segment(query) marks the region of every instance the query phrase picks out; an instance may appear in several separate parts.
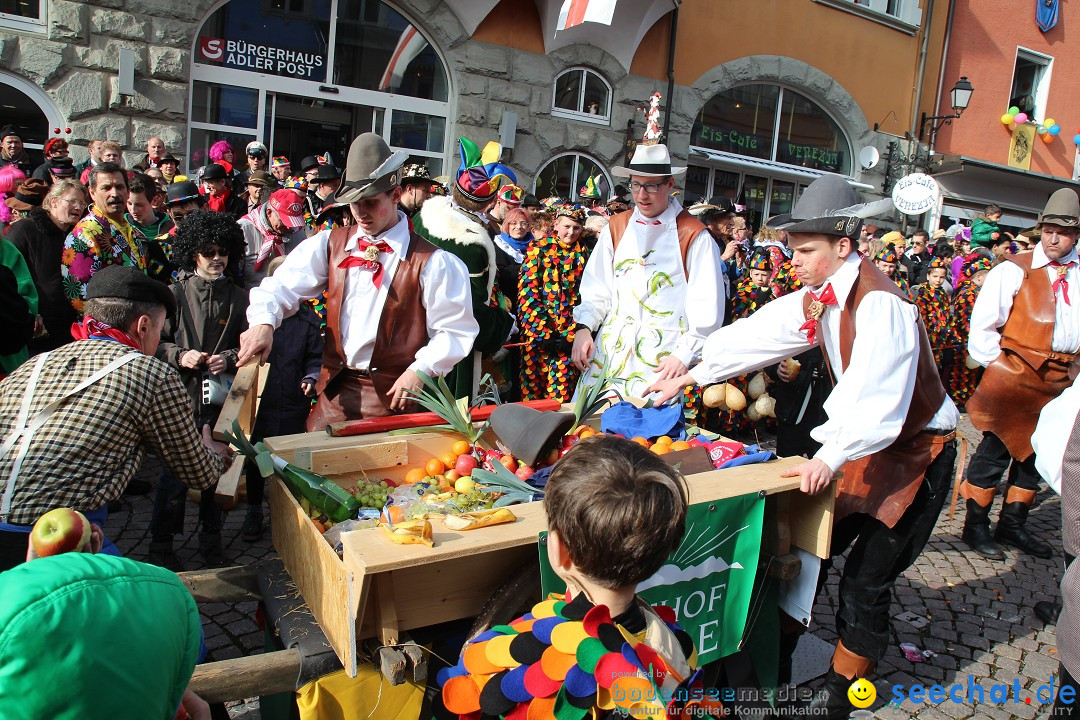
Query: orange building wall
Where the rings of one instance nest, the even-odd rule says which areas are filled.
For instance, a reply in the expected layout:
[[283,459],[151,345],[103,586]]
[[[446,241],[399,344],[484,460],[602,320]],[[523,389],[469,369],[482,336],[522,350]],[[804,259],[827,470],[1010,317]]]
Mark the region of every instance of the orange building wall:
[[[899,135],[910,129],[922,34],[912,36],[868,19],[808,0],[687,0],[680,6],[675,71],[676,83],[690,86],[705,72],[718,65],[749,55],[783,55],[799,59],[831,76],[855,98],[870,125],[881,121],[882,131]],[[531,0],[502,0],[474,33],[475,39],[543,54],[543,40],[538,14]],[[936,100],[943,39],[950,0],[922,0],[924,25],[930,4],[934,4],[925,69],[921,110],[931,114]],[[633,74],[666,81],[670,13],[649,29],[639,46],[630,68]]]
[[[966,74],[974,88],[971,104],[962,117],[939,132],[935,148],[937,152],[963,155],[1006,165],[1011,135],[999,119],[1008,109],[1017,46],[1054,57],[1046,114],[1062,126],[1061,134],[1048,146],[1037,137],[1030,170],[1071,179],[1075,149],[1072,139],[1080,130],[1080,71],[1080,46],[1076,42],[1080,29],[1075,25],[1080,18],[1080,9],[1067,2],[1060,3],[1059,25],[1045,35],[1038,30],[1034,20],[1034,3],[1017,4],[1011,0],[981,0],[977,3],[957,3],[946,67],[946,78],[955,78]],[[953,84],[947,81],[940,114],[951,114],[947,92]]]

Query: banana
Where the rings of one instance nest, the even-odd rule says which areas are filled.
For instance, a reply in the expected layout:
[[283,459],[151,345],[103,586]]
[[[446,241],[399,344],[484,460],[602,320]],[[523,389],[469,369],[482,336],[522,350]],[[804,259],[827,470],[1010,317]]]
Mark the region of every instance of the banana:
[[433,530],[431,524],[427,519],[422,518],[397,523],[392,525],[387,523],[380,523],[391,541],[397,544],[424,544],[432,548],[434,544],[432,537]]
[[463,531],[499,524],[514,522],[517,518],[509,509],[505,508],[481,511],[472,513],[468,513],[448,515],[443,517],[443,524],[449,529]]

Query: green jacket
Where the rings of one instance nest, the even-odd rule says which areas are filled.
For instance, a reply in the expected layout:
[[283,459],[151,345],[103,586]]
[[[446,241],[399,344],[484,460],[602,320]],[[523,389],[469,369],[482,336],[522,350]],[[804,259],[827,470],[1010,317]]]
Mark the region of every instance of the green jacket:
[[974,246],[989,247],[993,241],[992,234],[1000,231],[999,225],[995,222],[989,221],[983,218],[977,218],[973,223],[971,227],[971,244]]
[[[449,197],[432,197],[425,202],[418,213],[412,218],[414,231],[438,247],[451,253],[463,261],[469,271],[474,315],[480,328],[472,350],[488,356],[500,349],[507,340],[513,327],[514,318],[508,311],[492,305],[491,300],[496,271],[495,251],[493,242],[488,232],[474,217],[455,207]],[[471,354],[456,365],[445,379],[457,397],[472,396],[474,359]]]
[[202,633],[196,602],[174,573],[161,568],[115,556],[69,553],[30,561],[0,574],[0,715],[6,720],[115,720],[134,717],[143,720],[172,720],[196,664]]
[[[10,269],[14,275],[18,286],[19,293],[27,302],[31,316],[37,316],[39,300],[37,290],[25,259],[16,246],[8,240],[0,238],[0,264]],[[29,355],[25,347],[13,355],[0,356],[0,369],[5,373],[12,372],[28,359]],[[19,222],[30,222],[25,219]]]

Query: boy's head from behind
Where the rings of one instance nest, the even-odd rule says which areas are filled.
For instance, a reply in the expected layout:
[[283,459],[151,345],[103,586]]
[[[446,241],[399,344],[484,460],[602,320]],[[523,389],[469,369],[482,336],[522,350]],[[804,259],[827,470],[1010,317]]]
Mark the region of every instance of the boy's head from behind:
[[679,545],[684,534],[688,495],[684,481],[674,468],[643,446],[622,438],[601,435],[581,441],[553,468],[546,489],[544,503],[550,530],[565,555],[562,562],[552,555],[552,543],[549,538],[549,556],[556,571],[565,579],[564,571],[575,570],[593,583],[609,590],[634,586],[655,574]]

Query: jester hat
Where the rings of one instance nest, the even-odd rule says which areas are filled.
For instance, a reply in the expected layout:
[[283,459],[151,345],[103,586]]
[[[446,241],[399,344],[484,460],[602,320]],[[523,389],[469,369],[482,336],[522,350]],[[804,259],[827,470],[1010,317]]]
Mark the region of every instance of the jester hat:
[[501,145],[494,141],[487,142],[482,152],[470,139],[460,137],[459,142],[460,165],[458,169],[457,186],[464,196],[476,202],[490,201],[504,184],[516,184],[516,176],[512,169],[498,162],[502,151]]
[[895,249],[890,245],[886,245],[874,258],[875,261],[893,264],[897,264],[898,258]]

